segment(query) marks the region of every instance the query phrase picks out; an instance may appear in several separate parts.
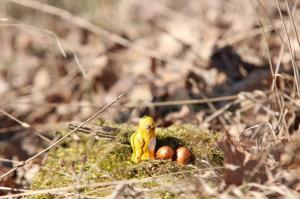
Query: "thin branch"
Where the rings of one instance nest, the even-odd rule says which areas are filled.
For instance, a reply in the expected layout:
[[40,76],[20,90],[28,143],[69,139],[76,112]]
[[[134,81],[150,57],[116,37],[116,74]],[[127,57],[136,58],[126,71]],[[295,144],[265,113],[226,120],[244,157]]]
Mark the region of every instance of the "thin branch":
[[13,120],[19,124],[23,127],[27,129],[28,128],[30,128],[30,125],[28,123],[24,122],[23,122],[12,115],[6,112],[5,110],[1,109],[0,108],[0,112],[4,115],[8,117]]
[[16,188],[8,187],[0,186],[0,190],[4,191],[8,191],[21,192],[26,192],[29,190],[25,189]]
[[34,134],[35,134],[42,139],[48,142],[51,142],[51,140],[50,140],[46,137],[42,135],[33,128],[32,126],[25,122],[23,122],[18,119],[12,115],[8,113],[2,109],[0,109],[0,112],[13,120],[19,124],[24,128],[27,129],[31,129]]
[[0,158],[0,162],[5,162],[10,163],[19,164],[20,162],[21,161],[17,161],[4,158]]

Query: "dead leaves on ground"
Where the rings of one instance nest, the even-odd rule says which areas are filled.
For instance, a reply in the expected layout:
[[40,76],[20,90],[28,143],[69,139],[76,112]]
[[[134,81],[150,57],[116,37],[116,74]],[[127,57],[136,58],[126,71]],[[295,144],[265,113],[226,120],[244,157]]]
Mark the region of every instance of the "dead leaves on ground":
[[[298,133],[293,135],[290,142],[286,139],[282,139],[279,143],[273,142],[270,148],[266,147],[262,150],[258,151],[255,141],[248,139],[249,140],[236,141],[233,136],[226,132],[225,132],[223,137],[218,143],[219,148],[224,152],[224,169],[223,178],[227,188],[232,185],[240,186],[244,183],[272,184],[281,183],[297,191],[300,191],[300,137]],[[251,150],[251,148],[256,148],[256,150]]]
[[224,180],[227,186],[232,185],[241,185],[245,181],[258,181],[262,183],[266,181],[265,162],[264,163],[265,153],[260,153],[254,154],[247,152],[241,144],[234,142],[228,132],[226,132],[222,140],[218,142],[219,148],[224,152]]

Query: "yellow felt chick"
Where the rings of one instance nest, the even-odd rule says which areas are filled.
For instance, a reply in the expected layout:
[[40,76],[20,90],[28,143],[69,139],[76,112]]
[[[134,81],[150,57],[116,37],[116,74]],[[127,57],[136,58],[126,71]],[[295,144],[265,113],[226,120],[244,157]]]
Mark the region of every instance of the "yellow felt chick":
[[153,118],[149,116],[144,116],[144,117],[140,119],[137,130],[135,132],[131,137],[130,141],[133,150],[133,154],[131,160],[135,163],[137,163],[143,160],[155,159],[155,147],[156,143],[155,126],[155,122]]

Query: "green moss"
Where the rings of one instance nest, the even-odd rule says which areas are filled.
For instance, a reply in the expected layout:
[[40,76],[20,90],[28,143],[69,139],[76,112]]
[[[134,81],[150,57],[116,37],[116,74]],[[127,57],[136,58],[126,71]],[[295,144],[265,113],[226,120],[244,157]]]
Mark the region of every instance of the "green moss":
[[[99,124],[114,127],[120,128],[117,139],[113,141],[103,140],[96,140],[94,136],[85,133],[77,132],[79,139],[68,138],[58,147],[50,151],[47,160],[35,177],[32,184],[32,189],[45,189],[69,186],[75,184],[79,180],[81,184],[104,182],[110,182],[115,180],[132,179],[140,179],[150,177],[163,175],[193,169],[188,166],[180,167],[173,161],[154,160],[141,162],[140,164],[134,164],[130,162],[132,151],[129,141],[130,136],[134,131],[137,126],[123,124],[119,125],[102,121],[98,121]],[[201,160],[206,160],[212,165],[221,165],[223,160],[223,156],[216,146],[216,141],[218,138],[218,133],[213,133],[203,130],[191,125],[185,125],[181,126],[172,126],[168,128],[156,128],[157,140],[157,148],[166,145],[173,147],[175,149],[182,146],[188,147],[191,151],[193,155],[193,168],[205,168]],[[94,196],[104,196],[110,194],[114,188],[106,187],[102,188],[87,188],[79,190],[84,193],[89,193]],[[174,193],[163,191],[159,194],[161,198],[174,198]],[[157,183],[151,182],[141,184],[147,187],[157,186]],[[175,177],[165,177],[169,183],[175,182]],[[51,195],[40,195],[36,198],[51,198]],[[56,133],[62,136],[69,131],[64,130]],[[186,175],[177,175],[176,179],[189,177]]]
[[175,150],[179,147],[184,146],[188,147],[191,151],[193,155],[193,163],[197,166],[202,166],[201,160],[203,159],[208,160],[211,164],[216,165],[222,165],[223,161],[223,155],[216,145],[216,141],[218,140],[219,134],[217,133],[210,132],[206,130],[200,129],[195,126],[187,124],[188,125],[176,126],[172,126],[168,128],[164,129],[157,129],[156,133],[158,138],[157,148],[164,145],[168,145],[173,147]]

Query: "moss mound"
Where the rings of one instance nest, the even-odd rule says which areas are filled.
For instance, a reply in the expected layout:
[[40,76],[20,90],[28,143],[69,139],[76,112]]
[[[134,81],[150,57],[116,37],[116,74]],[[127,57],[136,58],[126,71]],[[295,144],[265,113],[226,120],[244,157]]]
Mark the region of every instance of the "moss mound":
[[[213,133],[203,130],[191,125],[173,126],[164,129],[156,128],[157,140],[157,148],[166,145],[173,147],[175,149],[182,146],[188,147],[191,151],[193,155],[192,166],[186,166],[180,167],[173,161],[153,160],[141,162],[140,164],[134,164],[130,162],[132,151],[129,142],[129,137],[134,131],[136,127],[131,125],[119,125],[102,121],[100,125],[115,127],[121,129],[118,133],[118,139],[113,141],[104,139],[96,140],[94,135],[78,132],[76,135],[65,140],[63,144],[49,152],[47,160],[36,175],[32,184],[32,189],[44,189],[64,187],[79,184],[90,184],[102,182],[112,182],[117,180],[134,179],[140,179],[155,176],[160,176],[181,171],[190,170],[196,168],[205,168],[201,160],[205,160],[214,166],[222,165],[223,155],[216,146],[216,141],[218,138],[218,133]],[[109,194],[113,191],[114,187],[86,188],[78,190],[81,193],[87,193],[94,196],[105,196]],[[36,196],[37,198],[50,198],[55,195],[47,194]],[[157,183],[144,183],[144,186],[157,186]],[[63,135],[67,131],[62,131],[58,134]],[[167,181],[172,182],[172,178],[169,177]],[[169,191],[162,194],[170,195]]]

